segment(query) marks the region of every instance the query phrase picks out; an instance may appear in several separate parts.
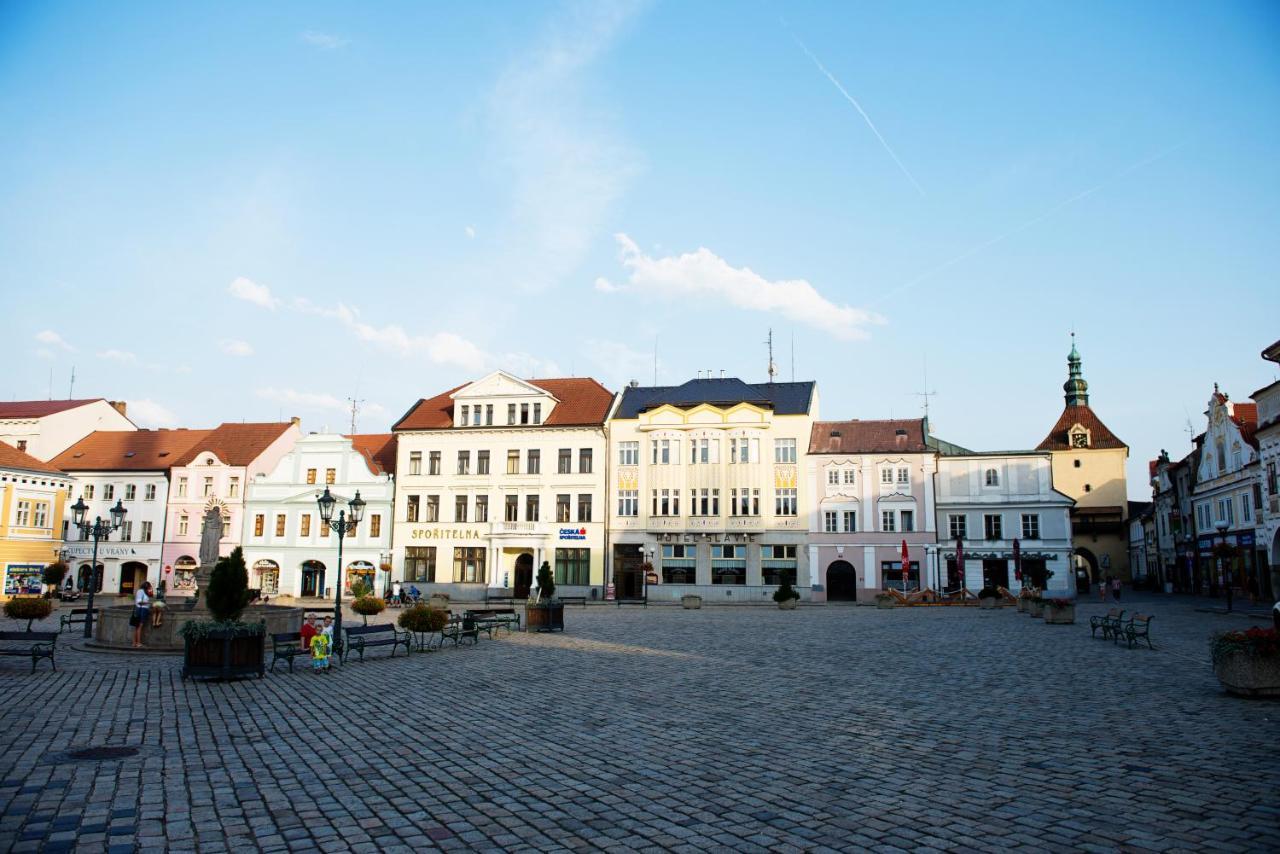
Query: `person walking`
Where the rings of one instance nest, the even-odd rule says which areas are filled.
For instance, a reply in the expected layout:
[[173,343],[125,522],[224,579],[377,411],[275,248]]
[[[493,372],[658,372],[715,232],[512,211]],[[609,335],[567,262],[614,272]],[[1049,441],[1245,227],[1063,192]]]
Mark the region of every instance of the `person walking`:
[[129,623],[134,627],[133,648],[143,648],[142,638],[143,628],[147,622],[150,613],[152,594],[152,586],[148,580],[137,591],[135,596],[134,610]]
[[1111,578],[1111,588],[1114,601],[1118,604],[1121,598],[1121,581],[1117,575]]
[[1098,591],[1100,601],[1104,603],[1108,600],[1110,584],[1110,577],[1107,576],[1100,579]]
[[403,604],[401,583],[397,581],[392,584],[392,602],[394,605],[399,606]]

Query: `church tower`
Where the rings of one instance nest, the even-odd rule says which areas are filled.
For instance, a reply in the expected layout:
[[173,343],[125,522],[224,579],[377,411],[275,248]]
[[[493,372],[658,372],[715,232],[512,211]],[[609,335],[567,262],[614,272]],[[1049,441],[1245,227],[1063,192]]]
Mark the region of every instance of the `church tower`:
[[[1076,569],[1084,571],[1092,583],[1111,574],[1129,580],[1127,519],[1128,515],[1126,468],[1128,448],[1096,415],[1089,403],[1088,384],[1084,377],[1081,358],[1072,332],[1072,346],[1067,358],[1068,378],[1063,385],[1065,406],[1056,423],[1036,450],[1051,452],[1054,488],[1077,501],[1071,515]],[[1077,573],[1077,584],[1083,581]]]

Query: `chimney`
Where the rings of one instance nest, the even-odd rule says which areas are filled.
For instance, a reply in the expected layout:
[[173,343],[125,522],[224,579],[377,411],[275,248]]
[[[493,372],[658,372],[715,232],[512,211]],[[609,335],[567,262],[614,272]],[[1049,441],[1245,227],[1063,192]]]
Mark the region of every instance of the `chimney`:
[[296,416],[290,417],[290,424],[293,426],[300,426],[300,418]]
[[126,413],[127,403],[124,401],[108,401],[109,405],[117,411],[122,416],[127,417]]

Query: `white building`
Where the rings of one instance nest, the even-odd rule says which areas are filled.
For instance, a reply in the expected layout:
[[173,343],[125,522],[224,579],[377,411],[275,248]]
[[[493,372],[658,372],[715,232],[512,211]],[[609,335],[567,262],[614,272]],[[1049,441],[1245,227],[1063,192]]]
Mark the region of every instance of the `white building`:
[[80,399],[0,402],[0,440],[42,461],[48,461],[91,433],[98,431],[132,431],[138,428],[125,416],[126,404],[122,402],[110,402],[103,399]]
[[[1256,539],[1260,567],[1269,565],[1269,572],[1260,573],[1260,580],[1264,585],[1260,591],[1265,600],[1280,599],[1280,471],[1280,380],[1254,392],[1252,396],[1256,406],[1257,427],[1255,436],[1259,445],[1261,502],[1261,517],[1256,528]],[[1263,358],[1275,363],[1280,363],[1280,341],[1276,341],[1262,352]]]
[[986,586],[1002,586],[1014,592],[1021,589],[1015,552],[1019,555],[1022,575],[1028,582],[1044,588],[1050,597],[1074,597],[1071,514],[1074,501],[1054,488],[1050,452],[943,453],[938,460],[936,499],[939,548],[949,590],[960,580],[956,565],[957,541],[963,554],[964,587],[974,592]]
[[[119,500],[127,512],[123,527],[98,544],[99,591],[129,596],[147,579],[157,586],[162,579],[171,587],[174,579],[163,573],[162,553],[165,536],[170,466],[190,447],[207,436],[209,430],[169,430],[98,431],[90,434],[54,458],[51,463],[75,478],[75,487],[67,496],[66,520],[73,518],[69,506],[81,498],[88,507],[85,520],[109,519],[109,509]],[[65,532],[67,559],[77,588],[86,589],[89,582],[94,543],[72,528]]]
[[[697,593],[712,602],[765,601],[784,578],[808,598],[812,583],[807,546],[812,495],[804,476],[812,425],[818,414],[818,394],[814,382],[748,384],[739,379],[707,377],[672,387],[627,387],[609,423],[611,577],[617,597],[675,600],[685,593]],[[641,568],[646,561],[653,566],[647,575]]]
[[1233,584],[1244,589],[1259,573],[1259,556],[1256,550],[1255,530],[1261,505],[1258,477],[1259,465],[1258,440],[1256,436],[1257,410],[1253,403],[1236,403],[1220,392],[1216,384],[1206,411],[1208,425],[1202,440],[1193,498],[1197,549],[1201,587],[1207,582],[1208,589],[1216,591],[1222,583],[1221,573],[1228,568],[1214,553],[1215,546],[1224,542],[1239,549],[1239,556],[1231,561]]
[[251,587],[259,589],[264,596],[329,597],[337,575],[337,536],[320,520],[317,498],[327,486],[336,500],[335,517],[358,492],[366,503],[363,521],[344,539],[342,575],[345,593],[349,594],[353,582],[361,579],[382,595],[388,583],[388,572],[381,567],[390,563],[394,487],[395,443],[392,434],[356,435],[313,434],[300,438],[269,472],[258,473],[248,485],[241,539]]
[[486,377],[416,403],[392,429],[397,437],[395,533],[393,540],[395,576],[424,592],[441,589],[458,598],[480,599],[488,589],[510,590],[517,597],[527,595],[544,560],[552,566],[558,589],[567,595],[602,595],[606,520],[606,420],[615,396],[592,378],[523,380],[498,370]]

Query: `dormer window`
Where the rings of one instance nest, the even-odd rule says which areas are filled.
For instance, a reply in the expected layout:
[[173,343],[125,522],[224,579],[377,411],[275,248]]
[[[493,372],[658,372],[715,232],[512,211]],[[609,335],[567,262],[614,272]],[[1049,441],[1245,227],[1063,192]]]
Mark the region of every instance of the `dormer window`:
[[533,405],[533,424],[541,424],[541,403],[535,402]]
[[458,426],[467,426],[470,408],[467,404],[461,407],[461,417],[458,422]]
[[517,405],[511,402],[508,406],[508,412],[507,425],[516,425],[516,415]]
[[530,406],[527,402],[520,404],[520,425],[526,425],[530,423]]
[[486,426],[493,426],[494,406],[491,404],[487,404],[485,408],[485,422]]
[[472,426],[481,426],[481,419],[482,413],[480,405],[474,405],[472,412]]
[[999,487],[999,471],[995,468],[988,468],[985,472],[985,477],[984,482],[987,487]]

